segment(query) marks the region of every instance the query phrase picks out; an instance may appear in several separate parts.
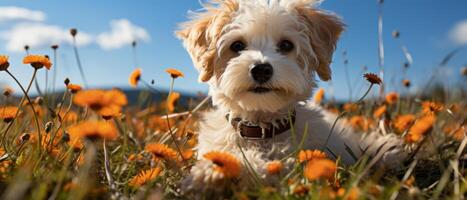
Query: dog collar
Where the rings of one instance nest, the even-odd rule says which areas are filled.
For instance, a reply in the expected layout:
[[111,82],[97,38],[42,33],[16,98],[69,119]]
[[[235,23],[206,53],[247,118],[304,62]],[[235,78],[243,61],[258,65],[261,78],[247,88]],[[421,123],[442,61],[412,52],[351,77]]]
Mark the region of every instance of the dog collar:
[[[235,118],[231,120],[231,124],[235,130],[242,138],[247,139],[268,139],[285,132],[290,129],[295,122],[296,116],[295,109],[289,118],[287,118],[287,122],[283,123],[282,124],[281,120],[276,120],[278,126],[274,126],[273,123],[266,123],[267,128],[261,128],[258,124],[243,120],[240,118]],[[229,114],[227,114],[225,119],[229,120]]]

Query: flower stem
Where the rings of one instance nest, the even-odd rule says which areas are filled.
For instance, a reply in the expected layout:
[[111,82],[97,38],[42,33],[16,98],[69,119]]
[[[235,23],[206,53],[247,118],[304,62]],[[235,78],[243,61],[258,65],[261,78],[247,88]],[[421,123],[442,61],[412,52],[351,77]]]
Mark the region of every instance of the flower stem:
[[73,35],[73,47],[75,56],[80,73],[81,76],[83,80],[84,84],[84,85],[87,89],[88,86],[87,81],[85,77],[84,71],[81,63],[78,51],[76,43],[76,39]]
[[184,162],[185,158],[183,156],[181,149],[178,144],[176,140],[175,136],[171,127],[170,122],[168,115],[169,111],[168,106],[169,108],[169,101],[168,101],[173,90],[174,82],[175,79],[173,78],[172,77],[171,82],[169,93],[167,96],[166,103],[166,120],[169,131],[170,134],[173,141],[173,142],[177,148],[178,152],[179,152],[180,156]]
[[[37,143],[39,151],[40,153],[41,151],[41,143],[42,139],[41,137],[39,121],[35,109],[31,100],[28,94],[28,91],[25,90],[21,84],[11,72],[7,70],[5,70],[14,80],[18,85],[24,94],[33,112],[34,117],[36,125],[38,137],[38,141]],[[37,69],[35,69],[33,73],[33,75],[30,81],[28,88],[29,89],[32,84],[33,80],[34,81],[37,71]],[[18,109],[17,116],[19,111]]]

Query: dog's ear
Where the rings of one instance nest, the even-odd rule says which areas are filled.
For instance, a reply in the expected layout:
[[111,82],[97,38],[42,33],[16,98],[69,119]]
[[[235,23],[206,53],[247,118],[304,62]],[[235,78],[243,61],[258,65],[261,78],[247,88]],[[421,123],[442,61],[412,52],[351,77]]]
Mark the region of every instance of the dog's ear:
[[204,8],[206,11],[202,13],[195,13],[192,20],[181,25],[180,30],[176,32],[177,37],[183,40],[184,45],[191,57],[195,66],[199,72],[199,81],[205,82],[210,80],[214,73],[214,67],[217,51],[216,43],[221,35],[222,28],[230,21],[234,12],[238,10],[238,4],[237,0],[226,0],[222,1],[213,1],[213,3],[205,6]]
[[326,13],[311,7],[304,6],[300,6],[295,8],[298,13],[300,18],[303,22],[306,27],[306,32],[309,38],[309,40],[316,56],[317,63],[314,68],[321,80],[326,81],[331,79],[331,72],[330,65],[335,47],[340,35],[344,29],[345,26],[337,16],[332,14]]

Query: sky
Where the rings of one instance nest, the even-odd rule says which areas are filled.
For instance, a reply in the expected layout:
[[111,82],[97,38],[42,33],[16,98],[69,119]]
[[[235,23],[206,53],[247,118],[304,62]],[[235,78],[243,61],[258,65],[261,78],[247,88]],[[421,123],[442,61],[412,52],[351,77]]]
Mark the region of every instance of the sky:
[[[53,54],[50,45],[59,44],[57,62],[53,67],[58,70],[57,87],[63,88],[63,81],[67,76],[74,83],[83,84],[75,59],[68,30],[72,28],[78,28],[77,43],[86,78],[92,88],[128,87],[128,76],[137,66],[143,70],[142,79],[149,81],[154,80],[156,87],[168,88],[170,83],[169,76],[163,71],[167,68],[175,68],[185,72],[185,77],[176,80],[175,87],[177,91],[194,93],[207,91],[207,85],[197,82],[197,73],[188,55],[174,33],[178,24],[187,20],[188,11],[198,11],[201,7],[199,0],[140,0],[136,1],[122,0],[86,0],[74,1],[52,0],[0,0],[0,54],[10,55],[10,70],[25,85],[32,75],[32,68],[21,63],[22,58],[25,54],[23,47],[28,43],[32,54]],[[467,1],[459,0],[385,0],[383,6],[383,27],[385,59],[385,79],[388,84],[388,90],[400,91],[400,83],[403,78],[402,65],[406,60],[401,46],[406,47],[413,59],[413,63],[407,71],[407,76],[412,82],[414,91],[421,87],[432,74],[445,55],[455,49],[461,48],[439,75],[452,83],[465,82],[458,71],[467,64],[467,11]],[[339,15],[347,26],[337,46],[331,67],[333,72],[332,82],[319,82],[319,87],[324,87],[328,94],[339,99],[347,99],[349,94],[343,51],[348,61],[347,69],[353,93],[353,99],[362,94],[366,84],[361,77],[365,65],[368,72],[378,72],[378,52],[377,27],[378,5],[377,0],[325,0],[319,7]],[[0,84],[10,85],[19,91],[13,80],[4,73],[0,73]],[[136,64],[131,46],[133,40],[137,40],[136,55]],[[45,78],[45,70],[40,70],[38,79],[42,85]],[[393,38],[391,33],[396,29],[401,33],[398,39]]]

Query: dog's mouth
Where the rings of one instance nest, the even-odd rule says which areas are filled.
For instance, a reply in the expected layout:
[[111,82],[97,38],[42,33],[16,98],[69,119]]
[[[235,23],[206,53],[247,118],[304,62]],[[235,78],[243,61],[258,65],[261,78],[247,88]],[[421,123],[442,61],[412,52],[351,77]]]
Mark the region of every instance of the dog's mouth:
[[266,93],[273,91],[273,89],[265,87],[257,86],[259,87],[254,87],[249,89],[248,91],[251,92],[259,94]]

